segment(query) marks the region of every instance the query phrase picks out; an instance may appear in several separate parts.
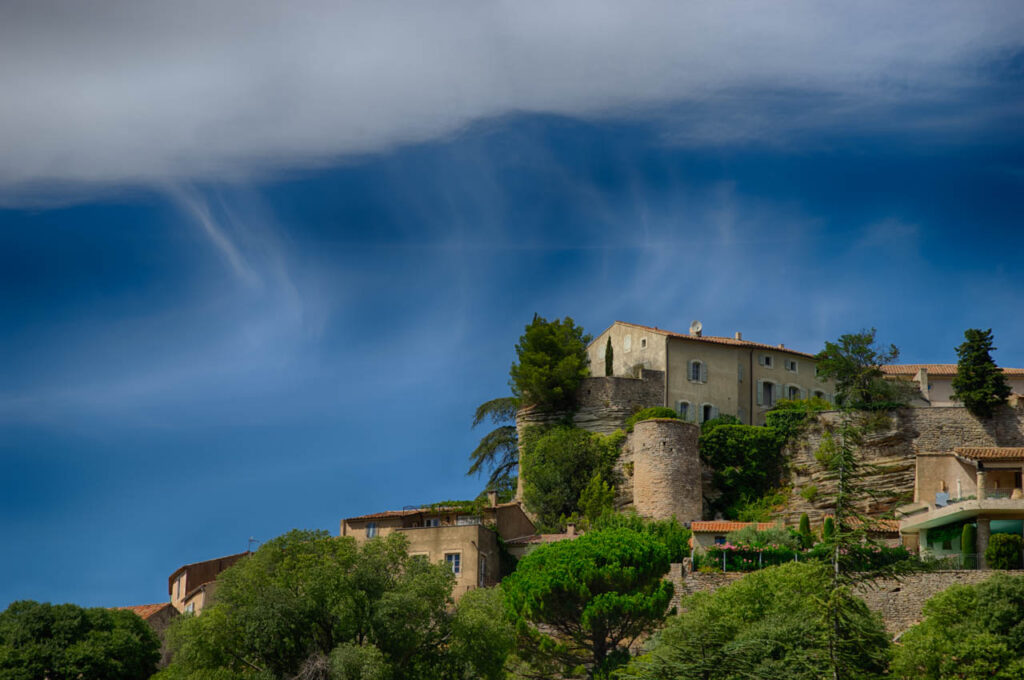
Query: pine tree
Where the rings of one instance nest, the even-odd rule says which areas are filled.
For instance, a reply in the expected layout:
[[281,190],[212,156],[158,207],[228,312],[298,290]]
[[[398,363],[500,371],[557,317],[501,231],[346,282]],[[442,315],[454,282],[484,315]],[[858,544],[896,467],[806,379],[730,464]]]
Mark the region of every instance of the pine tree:
[[957,374],[953,379],[954,398],[962,402],[969,412],[980,418],[990,418],[997,407],[1005,402],[1011,391],[1004,375],[995,363],[991,356],[993,336],[991,330],[967,329],[964,334],[966,341],[956,348],[958,356]]

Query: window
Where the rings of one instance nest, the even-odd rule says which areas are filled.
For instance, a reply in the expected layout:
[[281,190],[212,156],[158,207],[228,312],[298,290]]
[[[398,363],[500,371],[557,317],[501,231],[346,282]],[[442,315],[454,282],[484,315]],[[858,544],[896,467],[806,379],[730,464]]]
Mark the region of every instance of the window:
[[374,522],[369,522],[366,526],[366,538],[373,538],[377,536],[377,524]]
[[773,359],[771,355],[766,354],[762,355],[759,355],[758,360],[759,365],[769,368],[773,368]]
[[792,372],[798,372],[798,365],[796,360],[790,359],[786,359],[785,364],[786,370]]
[[689,420],[691,416],[690,411],[690,403],[686,401],[679,401],[677,404],[677,410],[682,420]]
[[774,407],[777,397],[776,385],[771,381],[758,380],[758,397],[757,402],[759,406]]
[[446,563],[452,570],[455,575],[461,573],[461,553],[455,553],[445,553],[444,558]]
[[478,586],[482,588],[486,586],[486,564],[487,566],[486,556],[480,554],[479,558],[478,571]]
[[690,382],[698,382],[703,383],[707,381],[707,368],[705,363],[699,360],[690,360],[688,368],[688,378]]
[[646,349],[647,347],[647,338],[643,337],[645,338],[641,338],[640,343],[640,348],[642,349]]
[[436,518],[428,518],[424,520],[424,527],[440,527],[440,519],[435,517]]
[[722,535],[716,535],[714,538],[714,544],[717,545],[724,545],[726,542],[726,536]]
[[718,416],[718,409],[711,404],[702,404],[701,415],[701,422],[705,422],[714,418]]
[[189,614],[194,614],[195,610],[195,605],[194,603],[190,603],[185,607],[186,612],[191,613]]
[[791,385],[788,387],[787,398],[793,400],[801,399],[802,391],[800,387]]

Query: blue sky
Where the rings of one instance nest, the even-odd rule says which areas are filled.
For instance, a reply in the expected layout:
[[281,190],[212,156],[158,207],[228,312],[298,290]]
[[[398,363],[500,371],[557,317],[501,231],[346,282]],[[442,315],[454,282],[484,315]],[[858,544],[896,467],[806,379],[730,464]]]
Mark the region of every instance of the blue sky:
[[208,9],[203,2],[153,8],[108,1],[86,11],[70,1],[42,12],[32,3],[10,3],[0,19],[0,93],[0,166],[0,537],[0,607],[20,598],[116,606],[166,600],[166,577],[180,564],[236,552],[295,527],[336,530],[341,517],[476,494],[483,482],[463,475],[477,438],[469,423],[476,404],[505,393],[514,344],[532,315],[571,316],[595,334],[617,319],[681,330],[699,318],[710,335],[733,334],[812,352],[840,334],[873,326],[911,362],[951,362],[965,327],[993,328],[1002,365],[1024,366],[1020,264],[1024,249],[1024,18],[1015,3],[832,6],[723,3],[700,9],[677,3],[558,3],[543,8],[451,2],[435,6],[310,4],[302,14],[261,2]]

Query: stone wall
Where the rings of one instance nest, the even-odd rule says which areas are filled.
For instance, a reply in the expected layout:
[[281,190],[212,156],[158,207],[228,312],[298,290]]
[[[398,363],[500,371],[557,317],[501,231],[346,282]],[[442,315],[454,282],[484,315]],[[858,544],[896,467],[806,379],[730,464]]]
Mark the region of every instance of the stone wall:
[[[933,596],[953,585],[972,585],[985,581],[994,571],[943,571],[912,574],[898,580],[884,579],[871,584],[863,584],[855,591],[865,602],[870,609],[881,614],[887,631],[897,636],[922,620],[922,611],[924,603]],[[672,605],[680,609],[681,598],[699,592],[712,592],[733,583],[747,575],[741,572],[723,573],[705,573],[688,571],[688,565],[673,564],[667,577],[674,585],[675,593]]]
[[979,583],[990,577],[995,571],[943,571],[922,573],[907,576],[899,580],[885,579],[872,584],[862,584],[856,591],[857,595],[863,599],[871,610],[881,614],[887,630],[893,634],[900,634],[922,620],[922,609],[925,602],[933,596],[953,585],[971,585]]
[[641,516],[657,519],[667,519],[675,516],[681,523],[701,519],[703,506],[701,487],[702,474],[698,448],[699,427],[691,423],[669,419],[654,419],[637,422],[624,447],[629,449],[629,454],[623,457],[626,463],[632,458],[633,469],[632,486],[633,506]]
[[[871,469],[864,482],[876,495],[860,510],[880,516],[913,499],[916,459],[917,452],[944,452],[960,446],[1024,446],[1024,403],[999,409],[991,419],[984,421],[973,416],[961,406],[940,407],[904,408],[887,415],[878,415],[881,427],[865,439],[861,458]],[[805,511],[815,525],[831,512],[831,499],[834,495],[835,481],[828,479],[814,455],[821,443],[826,428],[838,421],[839,413],[827,412],[806,428],[803,436],[787,445],[785,453],[790,463],[790,481],[793,491],[786,510],[779,515],[788,523],[796,523]],[[812,485],[817,489],[818,497],[807,499],[800,493]]]

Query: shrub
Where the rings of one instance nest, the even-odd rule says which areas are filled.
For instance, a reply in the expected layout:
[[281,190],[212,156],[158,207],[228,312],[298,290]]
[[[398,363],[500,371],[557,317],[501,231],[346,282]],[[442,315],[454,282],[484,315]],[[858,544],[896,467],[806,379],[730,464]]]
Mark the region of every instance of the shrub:
[[781,547],[797,551],[800,547],[800,541],[786,528],[779,526],[760,531],[754,523],[742,529],[728,533],[726,539],[730,545],[758,548]]
[[813,397],[809,399],[795,400],[780,400],[772,411],[766,415],[766,424],[780,433],[784,441],[789,439],[799,432],[812,414],[832,409],[832,405],[825,400],[817,397]]
[[776,510],[785,505],[789,496],[788,490],[774,490],[758,498],[752,499],[745,497],[725,510],[724,514],[731,519],[747,522],[766,522],[771,520]]
[[835,532],[835,526],[834,521],[832,517],[826,517],[823,524],[823,528],[822,535],[824,539],[829,539],[834,536]]
[[965,524],[962,530],[961,539],[961,551],[963,559],[963,567],[972,569],[976,567],[976,526],[972,524]]
[[801,490],[800,494],[802,498],[809,502],[813,502],[818,494],[818,487],[815,485],[809,485]]
[[718,427],[724,425],[740,425],[743,423],[735,416],[727,414],[723,414],[707,420],[701,424],[701,434],[704,435],[709,433]]
[[679,419],[679,414],[673,409],[666,407],[650,407],[638,411],[629,417],[626,421],[626,432],[632,432],[635,424],[640,421],[652,419]]
[[989,540],[988,546],[985,551],[985,557],[989,567],[993,569],[1018,569],[1021,565],[1021,557],[1022,539],[1020,535],[1012,534],[993,534]]

